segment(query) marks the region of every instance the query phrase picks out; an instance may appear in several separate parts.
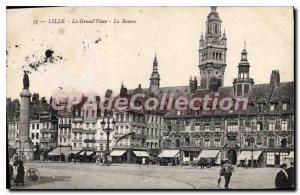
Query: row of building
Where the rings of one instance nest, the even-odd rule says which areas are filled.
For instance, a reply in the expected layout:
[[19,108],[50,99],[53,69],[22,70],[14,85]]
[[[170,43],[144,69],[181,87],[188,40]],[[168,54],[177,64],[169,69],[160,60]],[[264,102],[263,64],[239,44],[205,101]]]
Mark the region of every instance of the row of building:
[[[82,101],[68,109],[64,109],[68,99],[62,100],[56,103],[63,109],[55,110],[51,107],[52,99],[48,102],[43,98],[39,99],[38,94],[33,94],[30,106],[30,137],[35,146],[41,151],[52,152],[51,154],[58,154],[62,152],[62,147],[68,147],[65,154],[86,152],[91,155],[95,154],[101,156],[105,156],[107,136],[100,122],[115,119],[116,123],[114,130],[109,136],[110,156],[112,161],[129,163],[140,162],[140,158],[146,158],[154,162],[176,162],[183,164],[198,161],[202,158],[207,159],[213,164],[219,164],[221,160],[229,159],[234,163],[244,163],[254,159],[256,166],[276,166],[282,163],[285,159],[294,157],[295,114],[294,107],[294,82],[280,82],[280,73],[276,70],[272,71],[269,83],[261,84],[255,84],[254,79],[250,77],[250,64],[248,60],[246,47],[242,50],[240,62],[238,64],[238,73],[231,86],[223,87],[226,65],[227,39],[225,32],[221,34],[221,20],[217,12],[216,7],[212,7],[207,19],[205,36],[201,35],[199,49],[199,66],[201,80],[199,85],[196,79],[191,78],[188,86],[161,87],[157,56],[153,62],[153,69],[150,79],[150,86],[146,88],[139,86],[135,89],[128,90],[122,83],[119,96],[129,98],[136,94],[145,94],[145,99],[134,102],[143,106],[148,98],[162,98],[163,94],[172,94],[176,97],[195,98],[203,98],[207,95],[212,96],[217,94],[221,97],[230,97],[233,101],[238,97],[248,98],[247,109],[243,110],[230,109],[226,111],[219,109],[219,103],[216,109],[207,110],[203,109],[203,105],[199,105],[200,109],[196,110],[189,109],[182,111],[175,109],[159,111],[158,110],[150,111],[145,110],[139,111],[131,109],[121,110],[113,110],[109,118],[107,110],[102,110],[83,96]],[[8,141],[11,148],[18,148],[18,122],[19,104],[18,100],[7,99],[7,113]],[[97,106],[101,98],[97,97]],[[112,93],[108,89],[107,94]]]

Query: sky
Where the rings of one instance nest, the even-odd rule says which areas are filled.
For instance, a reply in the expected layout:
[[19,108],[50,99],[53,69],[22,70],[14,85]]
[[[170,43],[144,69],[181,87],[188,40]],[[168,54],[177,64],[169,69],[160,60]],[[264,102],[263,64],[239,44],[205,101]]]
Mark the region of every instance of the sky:
[[[71,92],[84,93],[94,93],[103,95],[107,89],[112,89],[116,95],[119,91],[122,80],[126,88],[132,89],[141,84],[143,88],[148,88],[154,55],[157,54],[159,71],[161,80],[160,87],[173,86],[183,86],[188,85],[190,76],[196,76],[199,82],[198,56],[199,40],[202,32],[205,33],[205,23],[211,7],[61,7],[57,8],[42,8],[7,10],[7,97],[18,98],[23,84],[22,79],[24,70],[30,71],[30,90],[48,98],[56,94],[67,94]],[[244,46],[245,40],[250,64],[250,75],[254,80],[256,84],[269,83],[271,70],[279,70],[281,82],[293,81],[294,69],[293,7],[218,7],[217,11],[222,21],[222,31],[226,29],[227,43],[227,66],[225,70],[224,86],[232,86],[233,79],[237,76],[237,66],[240,60],[240,54]],[[107,23],[71,23],[80,20],[107,20]],[[66,23],[49,23],[49,19],[56,19],[56,22],[61,22],[63,18]],[[123,19],[132,23],[122,23]],[[35,65],[39,67],[34,70]]]

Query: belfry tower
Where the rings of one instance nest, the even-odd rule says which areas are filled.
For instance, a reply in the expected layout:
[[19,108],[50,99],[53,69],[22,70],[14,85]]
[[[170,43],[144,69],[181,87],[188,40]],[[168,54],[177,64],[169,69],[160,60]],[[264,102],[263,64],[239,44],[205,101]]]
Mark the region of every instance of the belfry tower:
[[160,84],[160,76],[158,72],[158,63],[156,53],[154,59],[153,64],[153,68],[152,73],[150,79],[150,88],[152,91],[156,91],[159,88]]
[[208,89],[222,87],[224,83],[224,75],[226,64],[226,49],[227,51],[226,44],[227,40],[226,36],[225,29],[222,36],[221,31],[221,20],[217,12],[217,7],[213,6],[207,18],[206,27],[206,32],[204,38],[202,33],[199,43],[200,43],[199,50],[199,63],[198,68],[199,66],[201,80],[200,87]]

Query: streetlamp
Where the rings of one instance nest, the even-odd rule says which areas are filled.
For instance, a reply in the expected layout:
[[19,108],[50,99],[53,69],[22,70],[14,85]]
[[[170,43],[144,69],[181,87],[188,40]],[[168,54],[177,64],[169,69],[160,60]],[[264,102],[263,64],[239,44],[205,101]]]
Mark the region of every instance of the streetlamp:
[[253,159],[254,161],[253,157],[254,159],[253,154],[254,146],[253,146],[255,139],[254,141],[254,137],[252,137],[250,138],[251,148],[251,168],[255,167],[254,166],[254,165]]
[[[107,141],[106,146],[106,165],[109,166],[109,140],[110,134],[114,129],[116,122],[114,118],[112,119],[114,120],[110,121],[110,115],[108,115],[107,122],[106,122],[103,117],[103,119],[101,123],[102,129],[106,134]],[[107,126],[107,127],[104,126],[108,125]],[[112,125],[112,127],[109,126]]]

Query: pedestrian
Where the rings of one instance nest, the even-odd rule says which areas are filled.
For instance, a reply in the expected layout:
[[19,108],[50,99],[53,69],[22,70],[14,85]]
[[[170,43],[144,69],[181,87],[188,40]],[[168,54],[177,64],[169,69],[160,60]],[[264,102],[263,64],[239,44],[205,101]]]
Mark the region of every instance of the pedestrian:
[[288,179],[290,188],[295,188],[295,182],[294,184],[295,179],[294,181],[295,177],[294,179],[295,175],[294,162],[292,162],[294,161],[290,162],[291,167],[290,165],[289,169],[288,167],[286,171],[288,175]]
[[11,181],[13,177],[13,174],[14,170],[13,166],[9,163],[9,181]]
[[18,165],[16,179],[15,177],[14,183],[17,185],[21,184],[24,185],[24,177],[25,173],[23,163],[23,161],[19,161]]
[[221,169],[219,174],[220,176],[224,176],[225,181],[225,185],[224,186],[226,190],[227,188],[228,190],[230,181],[232,174],[233,170],[234,170],[232,165],[230,161],[226,160],[225,163]]
[[245,164],[245,168],[249,168],[248,167],[249,162],[247,158],[246,157]]
[[285,189],[290,188],[289,181],[289,179],[287,171],[287,164],[283,163],[284,164],[280,165],[280,170],[277,174],[275,180],[275,187],[281,189]]
[[16,157],[15,155],[15,159],[13,163],[14,168],[17,169],[19,160],[17,155]]

